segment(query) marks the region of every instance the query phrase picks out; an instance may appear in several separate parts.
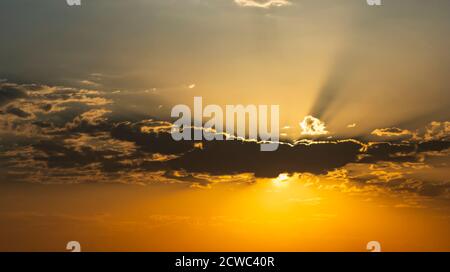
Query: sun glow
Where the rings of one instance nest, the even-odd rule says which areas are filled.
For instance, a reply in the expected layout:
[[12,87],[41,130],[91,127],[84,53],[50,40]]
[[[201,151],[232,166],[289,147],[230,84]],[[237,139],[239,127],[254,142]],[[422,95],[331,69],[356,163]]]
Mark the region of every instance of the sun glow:
[[288,174],[286,173],[280,173],[278,177],[272,180],[273,184],[276,186],[283,186],[287,184],[287,182],[290,178]]

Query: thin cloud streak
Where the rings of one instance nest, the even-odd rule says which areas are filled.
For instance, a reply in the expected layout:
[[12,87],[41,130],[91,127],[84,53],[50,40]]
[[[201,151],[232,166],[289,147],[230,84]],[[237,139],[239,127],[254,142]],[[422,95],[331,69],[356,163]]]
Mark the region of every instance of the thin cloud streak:
[[292,3],[286,0],[269,0],[265,1],[247,0],[234,0],[235,3],[240,6],[245,7],[251,7],[262,8],[267,9],[273,7],[279,7],[292,5]]

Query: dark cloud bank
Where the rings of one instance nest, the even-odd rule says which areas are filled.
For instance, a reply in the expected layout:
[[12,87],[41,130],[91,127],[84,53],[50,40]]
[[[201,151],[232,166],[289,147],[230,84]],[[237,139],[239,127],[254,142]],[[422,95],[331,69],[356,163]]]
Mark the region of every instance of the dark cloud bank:
[[[303,141],[292,144],[281,144],[276,152],[261,152],[258,143],[247,141],[174,141],[170,134],[170,122],[148,119],[137,122],[124,121],[109,107],[115,101],[105,98],[107,94],[96,91],[83,90],[68,88],[0,83],[0,125],[2,132],[0,155],[0,167],[6,172],[5,176],[12,180],[25,180],[36,177],[36,172],[45,173],[44,177],[56,178],[60,175],[73,175],[74,181],[87,169],[112,180],[132,172],[149,173],[161,173],[162,177],[188,182],[200,182],[195,174],[203,174],[211,177],[249,173],[255,177],[268,178],[275,178],[281,173],[308,173],[323,175],[351,164],[369,165],[388,162],[400,165],[404,163],[427,163],[427,156],[447,157],[450,146],[448,139],[447,124],[443,125],[436,137],[415,135],[401,141],[379,142],[366,142],[346,139],[331,141],[311,142]],[[420,194],[432,196],[444,194],[449,190],[449,180],[438,180],[434,183],[424,183],[419,186],[407,187]],[[18,135],[30,139],[14,146],[8,146],[7,142]],[[365,179],[360,175],[354,182],[364,182],[376,180],[377,176]],[[400,183],[406,184],[412,180],[394,180],[390,184]],[[448,167],[445,160],[444,164],[429,167]],[[399,129],[389,133],[401,133]]]

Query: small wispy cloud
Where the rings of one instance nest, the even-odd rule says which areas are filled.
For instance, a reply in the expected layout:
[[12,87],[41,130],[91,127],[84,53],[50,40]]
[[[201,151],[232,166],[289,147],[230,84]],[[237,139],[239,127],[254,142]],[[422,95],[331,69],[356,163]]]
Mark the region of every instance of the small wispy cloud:
[[101,84],[98,83],[90,80],[82,80],[81,79],[80,84],[93,87],[97,87],[101,85]]
[[250,7],[265,8],[265,9],[273,7],[277,7],[288,6],[292,4],[290,1],[284,0],[234,0],[235,3],[240,6],[245,7]]
[[399,128],[393,127],[391,128],[389,128],[375,129],[371,134],[382,137],[384,136],[387,137],[393,137],[407,135],[412,135],[412,132],[408,130],[404,130]]

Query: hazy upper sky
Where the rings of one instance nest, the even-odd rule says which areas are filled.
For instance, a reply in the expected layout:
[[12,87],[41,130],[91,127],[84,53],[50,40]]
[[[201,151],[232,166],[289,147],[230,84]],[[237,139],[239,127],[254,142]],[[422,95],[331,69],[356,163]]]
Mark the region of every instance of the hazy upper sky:
[[[152,91],[156,96],[148,99],[161,104],[190,103],[193,95],[202,95],[209,104],[280,104],[282,124],[294,126],[308,114],[321,118],[334,132],[349,136],[358,136],[379,127],[400,126],[413,129],[432,121],[442,121],[450,118],[450,97],[448,76],[450,69],[449,0],[418,1],[385,0],[383,7],[369,7],[364,0],[333,1],[329,0],[294,0],[283,6],[269,5],[262,7],[245,6],[245,1],[223,0],[107,0],[83,1],[81,7],[70,7],[62,0],[5,0],[0,5],[0,28],[2,35],[0,46],[0,76],[13,81],[65,85],[107,90]],[[153,108],[147,104],[137,106],[139,111],[167,116],[170,108],[153,113]],[[358,125],[350,131],[346,126],[354,123]],[[122,103],[127,105],[131,102],[125,96]]]

